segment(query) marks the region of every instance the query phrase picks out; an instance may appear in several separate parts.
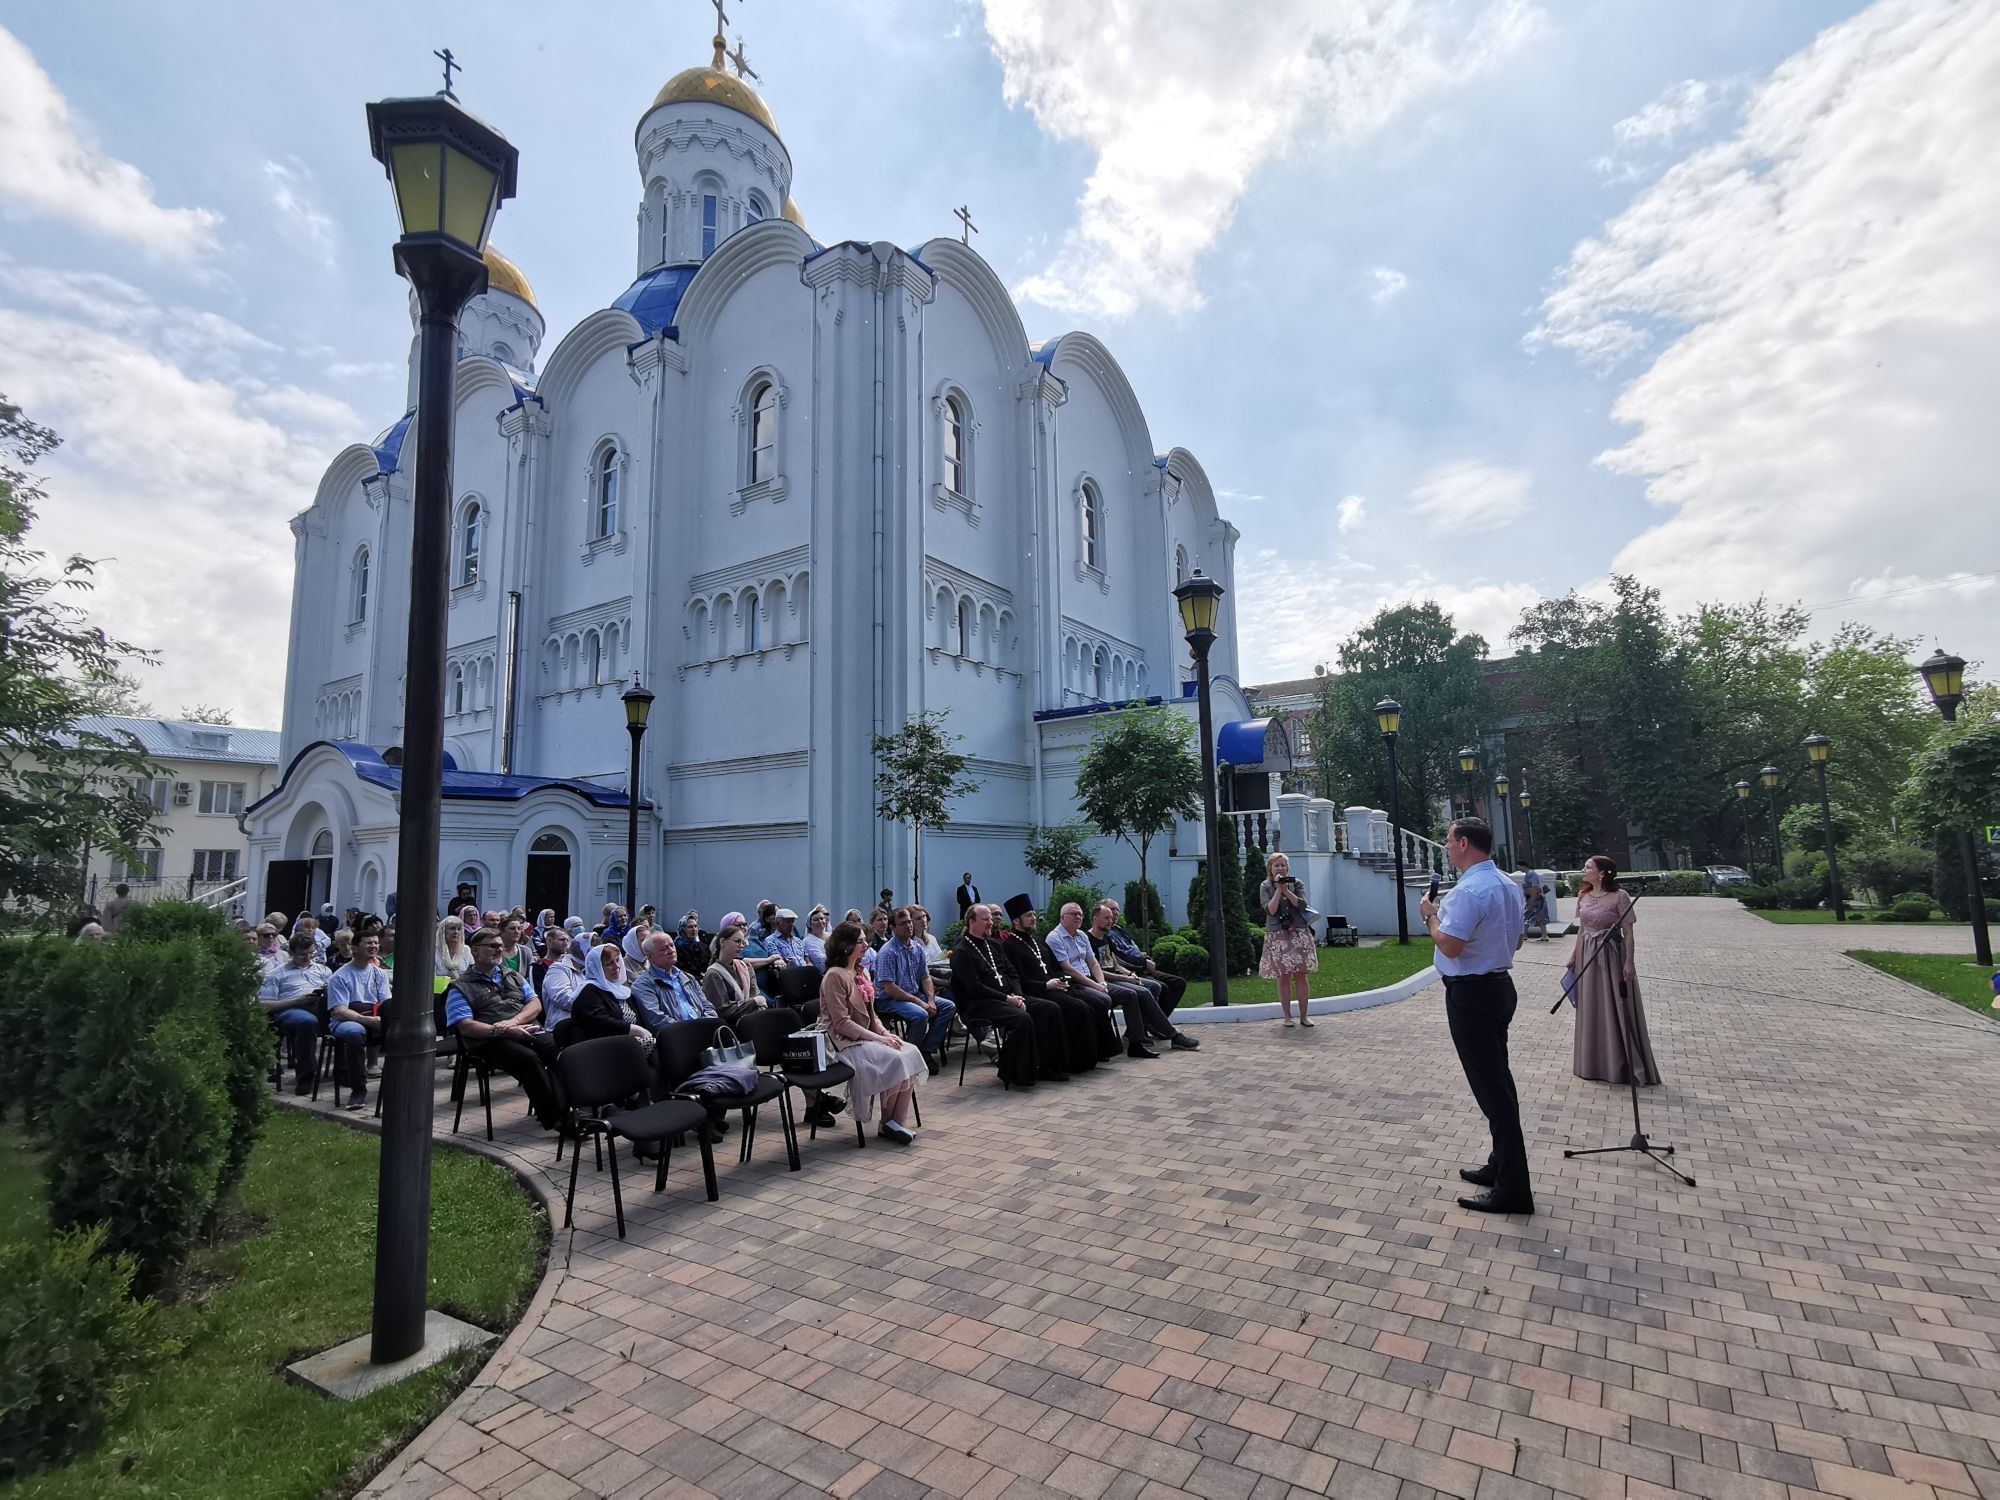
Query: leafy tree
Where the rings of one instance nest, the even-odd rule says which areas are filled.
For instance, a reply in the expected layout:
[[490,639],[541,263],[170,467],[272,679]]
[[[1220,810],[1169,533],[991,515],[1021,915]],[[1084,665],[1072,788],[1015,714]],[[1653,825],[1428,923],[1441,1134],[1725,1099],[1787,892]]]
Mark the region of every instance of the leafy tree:
[[185,722],[207,725],[232,727],[235,721],[229,710],[204,703],[198,703],[180,708],[178,717]]
[[[1815,787],[1808,800],[1802,800],[1785,811],[1780,818],[1781,832],[1787,849],[1824,852],[1825,836],[1820,806]],[[1830,801],[1835,847],[1842,855],[1843,866],[1846,852],[1865,829],[1860,815],[1838,803]]]
[[1138,854],[1141,880],[1149,879],[1148,864],[1151,841],[1201,810],[1201,772],[1194,752],[1195,726],[1188,717],[1164,706],[1140,705],[1101,715],[1093,740],[1082,756],[1075,785],[1080,809],[1101,834],[1122,840]]
[[1514,841],[1520,860],[1531,856],[1539,868],[1575,869],[1602,847],[1592,784],[1573,750],[1556,734],[1531,734],[1514,749],[1521,774],[1513,790],[1517,792],[1524,781],[1532,795],[1533,841],[1527,837],[1530,818],[1516,803],[1512,810]]
[[1024,862],[1029,870],[1049,881],[1052,886],[1074,883],[1095,869],[1096,862],[1087,845],[1091,834],[1088,825],[1074,821],[1052,826],[1035,825],[1031,828],[1024,847]]
[[[1212,862],[1216,875],[1222,882],[1222,920],[1229,974],[1236,975],[1248,973],[1255,961],[1240,877],[1242,868],[1235,819],[1218,819],[1217,845]],[[1208,931],[1205,911],[1199,925],[1205,935]]]
[[1458,633],[1452,618],[1433,600],[1384,609],[1338,648],[1339,671],[1326,676],[1310,724],[1320,795],[1336,801],[1359,800],[1375,807],[1388,807],[1387,766],[1373,707],[1384,697],[1393,697],[1405,707],[1397,748],[1401,819],[1405,827],[1433,832],[1435,808],[1458,786],[1457,749],[1478,737],[1491,717],[1491,701],[1480,668],[1488,648],[1482,636]]
[[967,775],[971,757],[953,748],[963,740],[944,726],[950,710],[922,712],[907,721],[898,735],[874,735],[871,747],[878,766],[874,786],[878,799],[878,814],[884,821],[908,824],[912,831],[913,887],[921,900],[921,852],[923,831],[949,826],[951,803],[977,790],[980,784]]
[[[1266,877],[1268,851],[1245,839],[1240,874],[1240,891],[1241,901],[1251,925],[1263,927],[1267,920],[1267,915],[1262,909],[1257,899],[1261,884]],[[1276,816],[1275,811],[1272,815],[1273,840],[1275,844]]]
[[88,849],[109,847],[134,854],[133,803],[120,795],[148,765],[136,742],[75,728],[79,718],[98,711],[91,692],[116,679],[124,661],[148,659],[134,647],[86,623],[83,607],[71,601],[94,587],[94,564],[78,555],[66,558],[52,578],[40,572],[45,557],[25,540],[45,491],[30,467],[58,444],[58,438],[0,395],[0,926],[56,925],[79,904],[80,868]]

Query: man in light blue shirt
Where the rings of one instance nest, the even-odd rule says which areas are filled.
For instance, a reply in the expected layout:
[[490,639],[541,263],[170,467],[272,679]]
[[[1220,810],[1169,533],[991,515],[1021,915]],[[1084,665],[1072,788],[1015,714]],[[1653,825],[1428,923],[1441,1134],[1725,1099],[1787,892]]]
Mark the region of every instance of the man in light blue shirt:
[[1419,906],[1436,947],[1435,965],[1444,978],[1448,1021],[1455,1048],[1475,1098],[1489,1124],[1493,1147],[1485,1166],[1459,1169],[1461,1177],[1487,1191],[1458,1198],[1462,1207],[1485,1212],[1532,1213],[1534,1208],[1516,1085],[1507,1059],[1508,1031],[1518,1000],[1509,969],[1524,935],[1522,891],[1492,862],[1493,832],[1484,819],[1466,818],[1453,821],[1444,848],[1460,878],[1439,904],[1426,898]]
[[927,951],[914,941],[914,913],[910,907],[900,907],[891,916],[893,936],[876,952],[875,979],[878,991],[875,1007],[878,1014],[905,1022],[909,1039],[916,1045],[933,1077],[941,1069],[941,1052],[951,1028],[955,1007],[951,1000],[939,997],[929,976]]
[[310,1093],[315,1080],[321,1011],[318,1007],[329,982],[329,971],[319,962],[312,932],[302,929],[294,933],[288,945],[288,962],[265,969],[258,997],[270,1019],[283,1038],[296,1072],[295,1093],[302,1096]]
[[390,975],[379,962],[380,937],[372,932],[353,940],[353,958],[330,976],[326,985],[329,1031],[336,1043],[336,1085],[348,1091],[343,1108],[358,1112],[367,1102],[366,1050],[371,1039],[379,1042],[382,1034],[381,1011],[390,998]]
[[646,970],[631,982],[632,996],[649,1028],[656,1030],[670,1022],[701,1019],[714,1019],[717,1013],[702,991],[678,965],[678,950],[673,935],[663,931],[655,931],[646,938],[644,945],[647,962]]

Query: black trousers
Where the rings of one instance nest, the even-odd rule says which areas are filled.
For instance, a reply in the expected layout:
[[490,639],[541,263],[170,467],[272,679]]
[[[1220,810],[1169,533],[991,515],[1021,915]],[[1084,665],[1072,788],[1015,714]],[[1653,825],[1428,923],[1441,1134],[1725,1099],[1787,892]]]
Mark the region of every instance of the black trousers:
[[1170,1017],[1184,996],[1188,981],[1178,975],[1163,973],[1148,976],[1149,981],[1161,987],[1156,998],[1161,1011]]
[[1061,1016],[1065,1043],[1065,1062],[1061,1070],[1072,1073],[1090,1070],[1103,1060],[1117,1054],[1118,1046],[1110,1018],[1110,1009],[1087,998],[1060,992],[1052,992],[1044,998],[1058,1008]]
[[514,1077],[523,1089],[536,1119],[546,1128],[553,1128],[561,1121],[562,1111],[555,1092],[552,1071],[556,1055],[556,1047],[552,1035],[521,1032],[514,1036],[490,1036],[474,1045],[474,1052],[494,1067]]
[[998,1069],[1003,1079],[1012,1085],[1032,1084],[1043,1066],[1037,1045],[1039,1028],[1034,1024],[1033,1007],[1049,1003],[1030,999],[1026,1011],[1001,1002],[986,1004],[968,1001],[960,1006],[960,1015],[970,1025],[975,1022],[990,1026],[1002,1035]]
[[1488,1160],[1495,1173],[1494,1194],[1503,1201],[1524,1206],[1533,1201],[1516,1085],[1508,1062],[1508,1032],[1518,1001],[1511,975],[1503,972],[1445,979],[1447,1019],[1456,1051],[1475,1099],[1488,1122],[1492,1144]]

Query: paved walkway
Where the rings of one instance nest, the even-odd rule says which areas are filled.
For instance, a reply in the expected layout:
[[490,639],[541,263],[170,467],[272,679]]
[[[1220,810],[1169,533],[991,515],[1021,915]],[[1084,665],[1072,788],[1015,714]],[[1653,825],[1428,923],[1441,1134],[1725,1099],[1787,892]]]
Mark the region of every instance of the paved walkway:
[[[1263,1026],[1204,1031],[1204,1050],[1010,1095],[985,1070],[965,1087],[928,1086],[920,1145],[904,1152],[824,1132],[791,1175],[773,1128],[748,1168],[725,1149],[720,1204],[703,1201],[694,1162],[678,1159],[667,1195],[629,1178],[630,1241],[613,1238],[608,1188],[587,1173],[574,1235],[557,1230],[554,1285],[477,1384],[369,1491],[377,1494],[713,1496],[1241,1497],[1739,1497],[2000,1495],[2000,1027],[1839,956],[1854,937],[1832,928],[1774,927],[1719,901],[1660,900],[1642,909],[1640,972],[1667,1085],[1645,1096],[1646,1125],[1701,1182],[1692,1190],[1635,1157],[1562,1160],[1562,1146],[1619,1142],[1631,1128],[1626,1094],[1569,1075],[1570,1017],[1547,1012],[1564,946],[1525,949],[1514,1048],[1541,1213],[1497,1221],[1457,1209],[1454,1168],[1485,1150],[1433,988],[1402,1004],[1330,1018],[1310,1032]],[[511,1084],[501,1091],[502,1144],[530,1171],[553,1172],[553,1142],[525,1128]],[[1869,926],[1867,945],[1946,949],[1963,933]]]

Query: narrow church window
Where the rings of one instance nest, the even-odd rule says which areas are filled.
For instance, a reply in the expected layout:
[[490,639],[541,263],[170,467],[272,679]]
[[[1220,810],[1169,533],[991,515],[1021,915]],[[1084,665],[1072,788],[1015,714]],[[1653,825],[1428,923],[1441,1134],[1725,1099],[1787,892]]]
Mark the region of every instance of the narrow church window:
[[1084,566],[1101,570],[1100,521],[1100,504],[1095,484],[1087,480],[1082,487],[1080,500],[1082,555]]
[[585,681],[592,684],[602,681],[602,640],[597,632],[593,631],[586,634],[584,639],[586,656],[585,665],[586,672]]
[[1185,546],[1177,546],[1174,559],[1176,588],[1186,583],[1188,574],[1188,555]]
[[741,597],[740,606],[743,618],[742,633],[745,654],[754,653],[761,649],[759,596],[755,590],[746,590]]
[[958,654],[968,658],[976,656],[976,637],[974,631],[974,606],[971,599],[962,597],[959,601],[957,610]]
[[719,206],[718,199],[714,194],[703,195],[702,204],[701,252],[703,259],[713,253],[717,243],[718,212]]
[[945,406],[944,458],[944,481],[948,491],[963,496],[969,496],[970,490],[966,475],[965,454],[965,422],[963,406],[955,395],[946,397]]
[[1099,647],[1095,654],[1093,665],[1093,696],[1099,701],[1105,701],[1107,697],[1107,656],[1104,648]]
[[749,196],[746,214],[746,222],[754,223],[768,217],[768,210],[761,197],[753,193]]
[[607,447],[600,458],[596,476],[595,493],[595,537],[602,538],[612,536],[618,529],[619,478],[618,455],[615,449]]
[[455,663],[450,670],[448,681],[448,694],[449,712],[454,715],[463,714],[466,710],[466,687],[464,671],[461,665]]
[[459,561],[456,582],[458,586],[467,586],[477,583],[479,577],[483,527],[482,507],[476,499],[466,502],[461,512],[459,532]]
[[370,578],[370,551],[365,545],[357,548],[353,566],[353,593],[351,609],[351,621],[356,624],[363,623],[367,618]]
[[773,479],[775,470],[776,411],[777,405],[775,386],[769,382],[761,382],[752,394],[751,449],[748,480],[753,485]]

